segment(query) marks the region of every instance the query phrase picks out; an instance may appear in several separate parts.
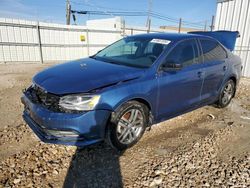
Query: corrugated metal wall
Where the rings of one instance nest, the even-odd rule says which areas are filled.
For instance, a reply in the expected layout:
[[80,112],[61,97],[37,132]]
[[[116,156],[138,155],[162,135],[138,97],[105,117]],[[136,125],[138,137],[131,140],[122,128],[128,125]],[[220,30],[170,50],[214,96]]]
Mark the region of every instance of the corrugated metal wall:
[[218,0],[217,7],[215,26],[216,31],[217,30],[226,30],[239,31],[241,36],[241,37],[237,39],[235,51],[235,54],[239,55],[242,59],[243,65],[243,76],[250,77],[250,0]]
[[[109,27],[105,23],[109,21],[109,25],[115,24],[120,25],[116,22],[116,18],[108,20],[99,20],[90,22],[89,26],[80,26],[56,24],[30,21],[14,19],[0,18],[0,63],[17,62],[38,62],[61,61],[66,61],[86,57],[93,54],[102,49],[106,46],[118,40],[124,36],[148,32],[146,28],[133,27],[125,28],[120,26],[113,27]],[[151,32],[163,32],[163,30],[157,29],[152,29]],[[85,36],[85,41],[80,41],[80,36]],[[105,27],[99,24],[101,23],[107,26]]]
[[[107,30],[89,29],[85,26],[77,26],[46,23],[23,20],[0,18],[0,63],[19,62],[63,61],[81,58],[95,53],[109,44],[121,38],[121,30]],[[85,37],[85,41],[80,40],[81,35]]]
[[[4,19],[0,19],[1,24],[0,27],[0,62],[17,61],[39,61],[39,54],[38,41],[37,36],[36,23],[29,21],[22,20]],[[26,27],[17,27],[11,26],[12,23],[18,25],[26,25]]]

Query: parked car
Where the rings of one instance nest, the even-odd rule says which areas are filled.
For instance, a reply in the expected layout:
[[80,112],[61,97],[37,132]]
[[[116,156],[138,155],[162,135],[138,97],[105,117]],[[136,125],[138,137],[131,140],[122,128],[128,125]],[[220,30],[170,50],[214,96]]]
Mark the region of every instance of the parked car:
[[234,97],[241,73],[241,59],[232,53],[237,35],[237,32],[221,31],[219,32],[202,32],[190,34],[178,34],[160,33],[136,35],[124,38],[110,45],[91,57],[57,65],[44,70],[33,77],[33,84],[25,90],[21,99],[24,106],[23,118],[39,138],[44,142],[57,144],[74,145],[81,147],[87,146],[105,140],[113,147],[119,150],[123,150],[132,146],[139,141],[146,129],[152,125],[188,112],[206,105],[215,104],[220,108],[226,107]]

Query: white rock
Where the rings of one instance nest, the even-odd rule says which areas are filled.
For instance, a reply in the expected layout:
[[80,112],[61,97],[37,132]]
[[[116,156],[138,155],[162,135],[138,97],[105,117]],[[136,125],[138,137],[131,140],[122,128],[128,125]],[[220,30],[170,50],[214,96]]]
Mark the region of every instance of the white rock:
[[14,179],[13,183],[14,181],[14,184],[20,183],[19,182],[22,180],[18,179]]
[[52,173],[55,175],[58,175],[60,173],[56,170],[55,169]]
[[155,177],[153,181],[154,181],[156,185],[160,185],[162,182],[162,178],[160,176],[156,176],[158,177]]

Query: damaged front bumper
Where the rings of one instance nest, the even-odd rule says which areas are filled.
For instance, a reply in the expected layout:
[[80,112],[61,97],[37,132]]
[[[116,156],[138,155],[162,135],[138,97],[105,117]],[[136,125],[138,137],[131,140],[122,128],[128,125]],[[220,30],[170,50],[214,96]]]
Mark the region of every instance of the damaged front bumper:
[[42,141],[48,143],[68,145],[72,145],[80,147],[87,146],[98,142],[103,140],[105,136],[105,131],[107,123],[109,117],[111,112],[107,110],[96,110],[73,114],[75,113],[70,113],[54,112],[47,109],[41,105],[33,103],[28,97],[24,94],[21,99],[22,103],[23,103],[25,108],[23,113],[23,117],[25,121],[34,132],[40,139]]

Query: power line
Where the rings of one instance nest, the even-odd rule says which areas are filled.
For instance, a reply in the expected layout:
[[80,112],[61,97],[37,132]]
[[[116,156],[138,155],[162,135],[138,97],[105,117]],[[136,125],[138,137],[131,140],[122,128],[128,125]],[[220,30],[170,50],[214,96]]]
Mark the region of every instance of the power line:
[[[148,13],[146,12],[136,11],[138,12],[132,11],[83,11],[71,10],[72,13],[82,14],[99,15],[105,15],[122,16],[139,16],[143,17],[144,16],[148,16]],[[179,20],[177,19],[166,16],[164,16],[154,12],[151,12],[150,15],[151,17],[167,21],[175,23],[179,23]],[[197,23],[193,22],[183,21],[183,25],[187,25],[197,27],[204,27],[204,24]]]
[[[121,10],[119,11],[112,11],[113,9],[111,8],[100,6],[87,2],[79,2],[71,1],[71,3],[78,5],[82,5],[96,8],[97,9],[99,10],[95,11],[87,11],[89,10],[83,11],[71,10],[72,15],[73,13],[73,18],[75,21],[75,13],[77,14],[96,15],[108,15],[115,16],[134,17],[132,16],[139,17],[146,17],[147,15],[147,21],[146,25],[148,26],[149,21],[150,17],[178,24],[179,23],[179,19],[164,15],[160,13],[152,11],[152,0],[148,0],[149,2],[148,1],[149,4],[148,11],[126,11],[123,9],[117,9],[116,7],[116,10]],[[192,26],[190,27],[195,27],[204,28],[204,23],[207,21],[193,22],[182,20],[182,24],[185,25]],[[102,9],[110,9],[108,10],[100,10]]]
[[[113,9],[120,11],[127,11],[127,9],[117,8],[112,8],[104,6],[100,6],[92,3],[86,2],[81,2],[71,1],[72,4],[81,5],[89,7],[98,8],[96,9],[100,9],[115,10]],[[143,12],[140,10],[136,10],[132,9],[134,10],[129,9],[132,11],[138,11]]]
[[106,12],[102,11],[83,11],[71,10],[72,13],[83,14],[101,15],[109,15],[111,14],[115,16],[146,16],[146,13],[136,12],[126,12],[110,11],[104,11]]
[[[131,12],[136,13],[138,14],[128,14],[123,15],[122,13],[118,14],[119,13],[114,14],[114,16],[145,16],[150,17],[150,16],[154,18],[163,20],[175,23],[179,23],[179,18],[174,18],[170,16],[167,16],[157,12],[152,11],[152,0],[148,0],[149,6],[148,11],[134,10],[129,12]],[[71,1],[71,3],[78,5],[82,5],[90,7],[93,7],[98,9],[102,12],[106,12],[107,13],[97,14],[98,15],[113,15],[110,13],[115,12],[119,12],[120,11],[102,11],[99,9],[105,9],[114,10],[112,9],[119,10],[122,12],[128,12],[125,9],[113,8],[101,6],[92,3],[86,2],[81,2]],[[204,27],[204,23],[207,21],[192,22],[183,20],[183,24],[186,25],[197,27]],[[142,13],[140,14],[137,13]]]

